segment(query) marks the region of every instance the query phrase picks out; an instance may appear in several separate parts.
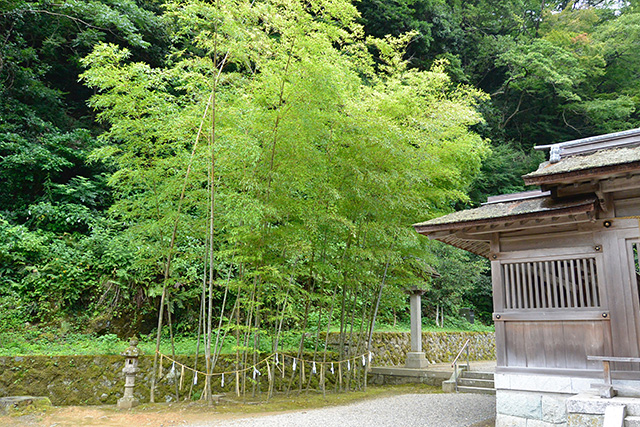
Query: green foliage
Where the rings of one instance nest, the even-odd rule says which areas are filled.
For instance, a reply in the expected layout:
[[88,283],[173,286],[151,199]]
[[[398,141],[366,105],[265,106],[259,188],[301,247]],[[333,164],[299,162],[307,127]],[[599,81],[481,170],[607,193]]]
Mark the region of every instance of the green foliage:
[[483,163],[479,174],[474,181],[469,192],[469,196],[473,205],[478,206],[486,201],[488,197],[493,195],[515,193],[528,190],[525,187],[521,177],[537,168],[538,164],[544,160],[544,153],[532,151],[528,153],[512,145],[503,144],[505,145],[497,145],[493,147],[491,153]]
[[[410,61],[413,66],[427,68],[439,58],[450,58],[449,71],[458,81],[471,83],[491,94],[491,100],[483,105],[483,116],[487,122],[477,130],[491,139],[494,147],[508,146],[528,154],[533,146],[638,127],[638,65],[637,6],[629,2],[506,1],[482,1],[468,2],[446,1],[396,1],[383,3],[373,0],[362,0],[358,5],[367,31],[380,37],[411,29],[417,34],[410,44]],[[521,179],[515,175],[506,183],[506,174],[499,172],[492,176],[486,169],[480,179],[505,183],[505,187],[497,186],[497,193],[510,192],[520,187]],[[529,161],[523,159],[522,168],[529,167]],[[475,187],[485,186],[481,181]]]
[[[178,220],[172,280],[183,285],[170,296],[186,308],[198,294],[202,257],[206,253],[208,176],[212,153],[215,159],[214,251],[217,273],[222,281],[228,269],[234,295],[243,295],[241,304],[251,304],[242,293],[253,287],[261,296],[262,319],[276,328],[278,308],[288,294],[295,302],[285,315],[292,324],[300,323],[306,297],[325,309],[330,301],[317,293],[324,286],[359,295],[352,308],[359,312],[369,308],[386,263],[397,264],[405,254],[425,250],[421,242],[407,226],[418,217],[448,211],[458,200],[466,200],[465,192],[488,151],[486,142],[468,130],[482,119],[474,108],[485,95],[467,86],[453,85],[440,62],[427,71],[409,70],[401,55],[407,38],[362,39],[353,7],[346,3],[311,6],[323,9],[324,20],[314,20],[312,12],[296,1],[258,6],[232,0],[214,5],[191,2],[168,5],[167,16],[174,20],[177,40],[185,45],[163,69],[128,60],[130,53],[113,45],[101,44],[82,61],[88,69],[81,78],[98,93],[90,100],[100,120],[111,127],[102,137],[106,144],[93,156],[118,168],[110,181],[118,196],[110,212],[127,225],[125,235],[148,250],[136,262],[157,266],[153,276],[160,277],[169,237],[163,232]],[[213,89],[215,100],[215,146],[197,140],[198,120]],[[183,201],[179,194],[192,150],[194,155]],[[381,61],[375,69],[366,43],[376,45]],[[269,10],[278,6],[283,14],[275,19]],[[216,17],[221,21],[212,28],[211,21],[202,17]],[[403,291],[397,283],[392,289]]]
[[[444,305],[447,319],[470,304],[485,322],[491,309],[486,265],[475,258],[422,241],[408,224],[484,201],[488,195],[522,191],[521,177],[542,160],[532,146],[638,126],[640,20],[636,3],[543,1],[364,0],[353,4],[347,1],[245,0],[196,1],[64,0],[0,2],[0,198],[0,320],[7,329],[21,328],[25,320],[53,323],[69,317],[100,333],[153,328],[147,322],[161,293],[172,228],[177,227],[168,286],[172,313],[182,334],[196,329],[207,246],[214,247],[215,310],[219,310],[226,283],[232,292],[228,304],[257,312],[264,327],[274,329],[281,319],[286,331],[301,326],[308,301],[311,308],[309,329],[326,328],[330,306],[335,305],[331,325],[340,322],[343,312],[369,315],[381,291],[381,321],[389,323],[406,315],[405,287],[419,285],[428,291],[427,306]],[[208,225],[211,186],[214,192],[212,233]],[[421,264],[433,266],[442,276],[433,280]],[[295,343],[297,335],[282,338]]]
[[[90,317],[104,284],[119,279],[119,272],[130,268],[132,255],[119,260],[117,265],[111,264],[101,248],[108,243],[123,243],[114,226],[103,221],[103,211],[113,202],[106,181],[106,169],[102,164],[88,164],[88,154],[100,145],[95,136],[98,130],[85,104],[90,92],[78,82],[79,58],[87,54],[98,41],[112,41],[128,47],[149,60],[155,60],[163,47],[162,24],[152,10],[141,8],[131,0],[116,1],[66,1],[53,3],[40,1],[3,2],[0,6],[0,37],[3,41],[0,53],[0,180],[2,184],[0,195],[0,234],[3,240],[0,258],[0,297],[6,328],[16,328],[26,321],[50,321],[67,316],[78,320]],[[124,304],[122,310],[132,310]],[[151,48],[149,41],[157,42]]]
[[[59,327],[29,327],[23,328],[18,331],[0,331],[0,356],[30,355],[117,355],[122,353],[129,345],[127,340],[118,338],[116,334],[108,334],[100,335],[81,333],[71,330],[67,330],[63,325]],[[193,339],[177,339],[176,346],[178,354],[195,354],[195,343]],[[155,346],[151,339],[143,337],[139,346],[143,353],[149,355],[155,353]],[[164,340],[161,347],[162,351],[166,353],[171,351],[169,340]]]
[[[482,292],[482,288],[486,289],[488,283],[486,274],[489,270],[489,264],[487,260],[462,250],[435,242],[431,242],[432,264],[441,277],[433,279],[432,285],[426,292],[424,297],[430,317],[435,319],[437,305],[447,313],[457,318],[458,309],[472,301],[469,296]],[[487,307],[476,306],[476,311],[486,312]],[[488,307],[490,313],[492,307]]]
[[0,37],[3,41],[0,57],[0,178],[5,186],[0,197],[0,211],[9,211],[22,216],[28,205],[52,198],[48,192],[52,185],[65,185],[75,178],[95,181],[103,170],[86,164],[87,153],[96,147],[96,142],[87,128],[93,124],[84,104],[90,93],[76,80],[79,73],[79,58],[86,54],[99,41],[117,41],[139,50],[149,46],[149,42],[143,40],[142,33],[151,31],[162,38],[162,26],[153,13],[137,6],[132,0],[116,1],[68,1],[58,2],[30,1],[3,3],[0,9]]

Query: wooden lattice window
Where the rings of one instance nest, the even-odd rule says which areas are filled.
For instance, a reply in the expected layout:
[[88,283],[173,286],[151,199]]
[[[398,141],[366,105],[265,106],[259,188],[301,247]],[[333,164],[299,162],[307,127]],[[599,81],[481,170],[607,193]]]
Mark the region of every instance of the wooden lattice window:
[[547,261],[502,263],[502,270],[504,287],[505,309],[556,309],[579,308],[597,308],[601,306],[597,277],[596,259],[592,257]]

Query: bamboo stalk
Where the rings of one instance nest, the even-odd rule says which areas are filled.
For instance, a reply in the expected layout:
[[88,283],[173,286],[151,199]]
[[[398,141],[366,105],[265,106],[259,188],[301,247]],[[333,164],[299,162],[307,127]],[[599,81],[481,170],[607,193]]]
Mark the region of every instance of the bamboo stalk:
[[[371,347],[372,337],[375,326],[376,319],[385,284],[386,278],[389,265],[389,258],[387,258],[380,288],[376,302],[372,320],[369,333],[367,345],[367,350],[370,351]],[[394,310],[394,327],[395,325],[395,308]]]
[[[351,310],[350,328],[349,337],[349,353],[346,358],[350,358],[354,354],[353,345],[353,330],[354,326],[355,314],[357,307],[357,298],[359,294],[359,290],[354,288],[353,295],[353,302]],[[350,369],[347,374],[346,386],[346,390],[349,391],[350,387],[352,372]]]
[[[236,311],[236,324],[235,328],[236,342],[236,391],[237,397],[240,397],[240,382],[239,371],[241,367],[240,362],[240,355],[239,351],[240,347],[240,294],[239,290],[236,301],[237,306]],[[243,280],[243,273],[244,269],[241,267],[241,284]]]
[[[260,307],[259,302],[260,287],[259,287],[261,280],[259,275],[256,286],[256,293],[253,306],[254,317],[253,344],[253,365],[257,364],[258,358],[260,335]],[[256,386],[257,388],[259,394],[260,390],[259,386],[257,387],[255,381],[252,386],[252,396],[255,397],[256,395]],[[258,377],[258,385],[260,382],[260,377]]]
[[[310,306],[310,298],[311,297],[307,296],[307,302],[306,306],[305,311],[302,330],[305,330],[308,322],[308,318]],[[304,331],[301,336],[299,347],[297,357],[299,360],[303,351],[304,342],[306,333]],[[287,395],[289,394],[294,380],[295,373],[292,369],[292,372],[289,383],[287,389]]]
[[217,330],[216,337],[216,341],[214,347],[213,359],[212,364],[212,369],[214,369],[217,361],[219,348],[219,343],[221,349],[224,341],[224,336],[220,344],[220,336],[224,314],[229,288],[230,279],[231,275],[231,268],[229,267],[225,288],[222,305],[220,311],[220,315]]
[[[323,311],[322,310],[322,301],[321,299],[319,305],[318,309],[319,313],[318,318],[318,323],[317,327],[315,340],[314,345],[314,349],[312,359],[313,360],[315,361],[317,353],[318,345],[320,334],[320,323],[321,325]],[[307,392],[310,388],[312,378],[310,374],[306,387]]]
[[[214,91],[212,91],[207,102],[196,138],[192,150],[181,192],[178,204],[176,219],[174,224],[166,261],[163,282],[163,287],[160,304],[158,319],[156,342],[156,350],[154,357],[150,390],[150,402],[155,403],[155,390],[156,378],[155,374],[157,366],[157,356],[159,351],[163,321],[163,314],[166,295],[167,282],[169,277],[173,250],[177,233],[177,229],[185,193],[191,169],[202,130],[205,122],[209,107],[213,101]],[[220,74],[218,72],[218,79]]]
[[[289,294],[291,290],[293,277],[293,272],[289,278],[289,286],[287,289],[283,302],[281,311],[280,320],[277,329],[276,335],[273,346],[273,351],[276,355],[276,359],[278,354],[279,346],[279,339],[282,329],[285,315],[285,311],[287,307],[288,299]],[[285,374],[285,364],[283,358],[282,363],[282,373],[283,379]],[[269,392],[269,397],[273,397],[273,388]],[[281,392],[284,385],[284,381],[281,381]],[[274,376],[275,374],[275,364],[274,366]],[[275,385],[275,379],[274,382]]]
[[323,397],[327,398],[326,397],[325,378],[325,365],[323,362],[320,367],[320,384],[322,389]]
[[[201,297],[200,311],[198,321],[198,328],[196,346],[196,350],[194,360],[194,371],[197,370],[199,353],[200,349],[200,338],[203,331],[204,325],[205,306],[206,290],[206,257],[205,260],[205,271],[203,275],[203,279]],[[192,399],[193,385],[193,381],[191,381],[188,396]]]
[[[325,363],[327,358],[327,354],[328,342],[331,324],[333,316],[333,313],[335,305],[335,300],[337,293],[337,284],[336,286],[333,293],[328,320],[327,328],[326,333],[324,345],[323,360],[323,364]],[[323,396],[325,392],[323,389]]]
[[[175,347],[172,324],[171,316],[171,312],[169,308],[169,302],[167,299],[167,316],[168,324],[170,335],[170,340],[173,360],[176,360]],[[175,389],[175,393],[176,401],[179,401],[179,393],[178,382],[174,380]],[[175,371],[173,373],[175,376]]]

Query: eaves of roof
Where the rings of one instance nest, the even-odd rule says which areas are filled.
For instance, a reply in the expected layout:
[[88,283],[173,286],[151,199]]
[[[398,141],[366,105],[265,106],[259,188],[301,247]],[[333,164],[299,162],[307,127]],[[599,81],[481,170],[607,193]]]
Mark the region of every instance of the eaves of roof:
[[581,179],[589,179],[640,170],[640,146],[601,150],[593,153],[582,155],[575,155],[564,158],[557,163],[545,162],[535,171],[523,176],[526,185],[539,185],[559,183],[566,181],[573,181]]
[[572,215],[591,212],[595,211],[597,198],[593,195],[584,197],[560,200],[554,200],[551,196],[547,196],[499,203],[487,204],[480,207],[456,212],[424,222],[412,225],[418,233],[427,235],[437,231],[450,230],[459,230],[467,227],[523,220]]

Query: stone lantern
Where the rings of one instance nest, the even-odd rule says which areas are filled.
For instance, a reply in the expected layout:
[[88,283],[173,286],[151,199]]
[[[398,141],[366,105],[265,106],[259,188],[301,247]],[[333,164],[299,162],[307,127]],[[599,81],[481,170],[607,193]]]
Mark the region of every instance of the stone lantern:
[[427,367],[429,363],[426,359],[425,354],[422,350],[422,331],[421,308],[421,297],[425,292],[425,291],[414,286],[406,291],[410,296],[411,335],[411,351],[407,353],[406,368],[419,369],[423,369]]
[[130,345],[122,354],[125,358],[125,365],[122,371],[125,375],[125,388],[123,397],[119,399],[117,405],[118,409],[130,409],[138,405],[139,401],[134,397],[133,392],[136,374],[139,370],[138,365],[138,359],[141,353],[141,352],[137,347],[139,341],[135,338],[131,338]]

